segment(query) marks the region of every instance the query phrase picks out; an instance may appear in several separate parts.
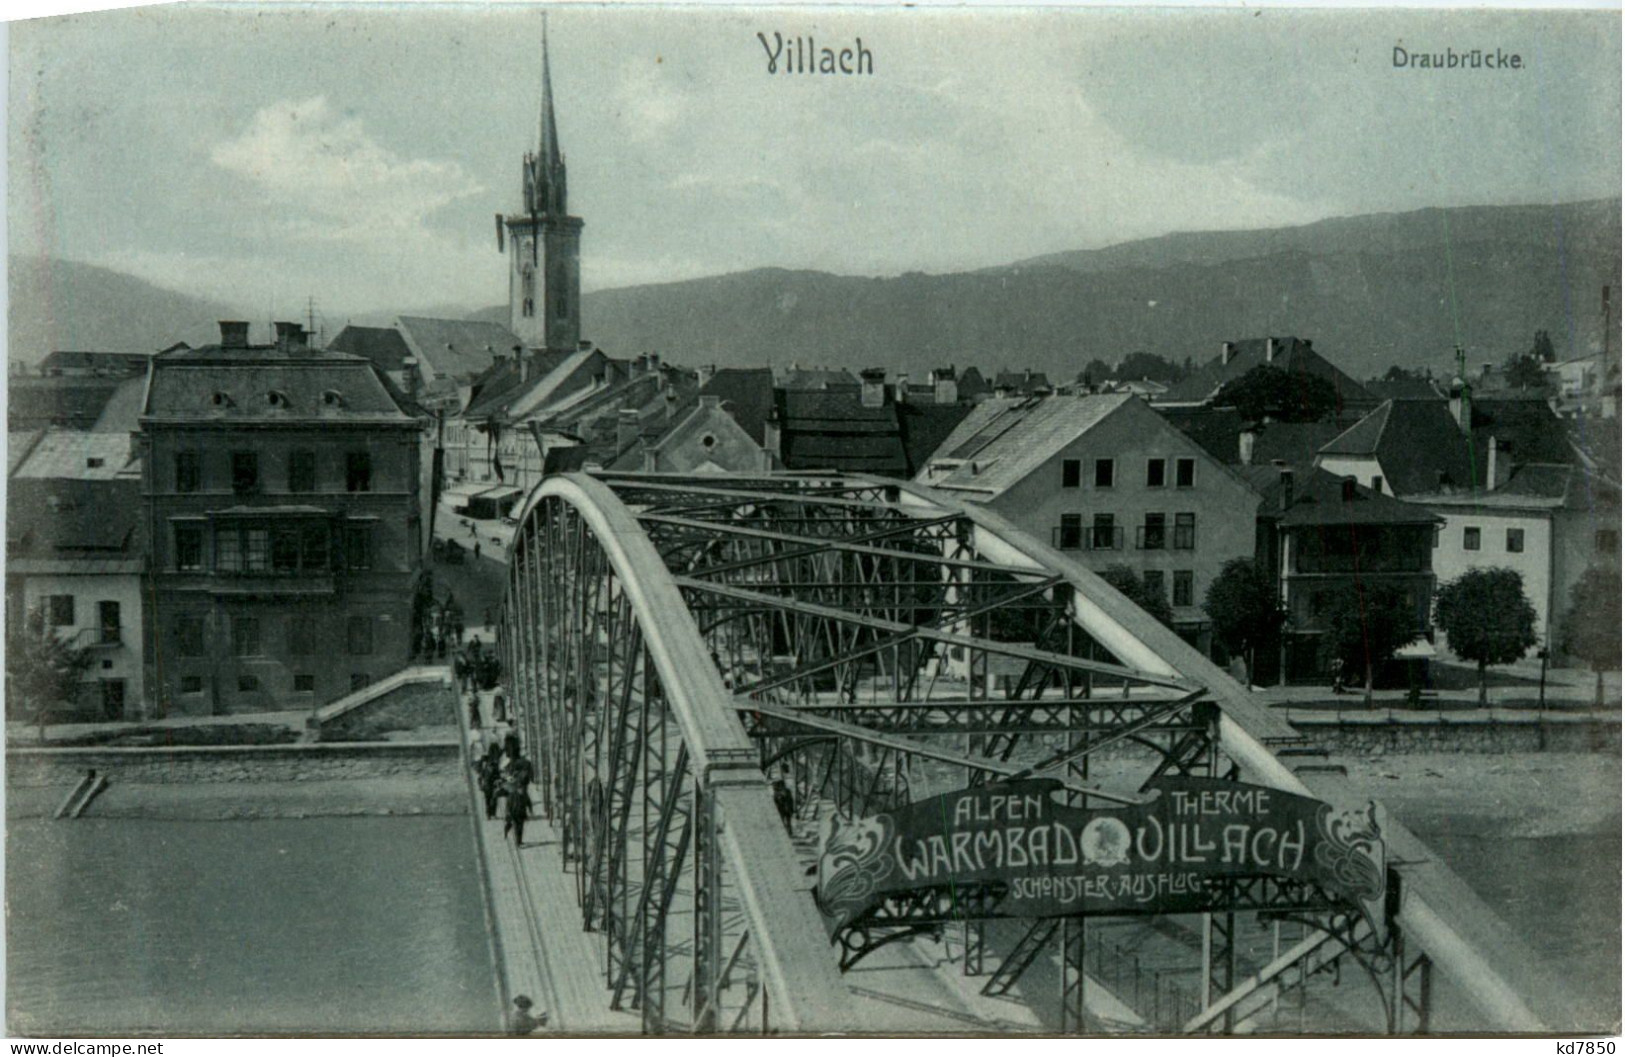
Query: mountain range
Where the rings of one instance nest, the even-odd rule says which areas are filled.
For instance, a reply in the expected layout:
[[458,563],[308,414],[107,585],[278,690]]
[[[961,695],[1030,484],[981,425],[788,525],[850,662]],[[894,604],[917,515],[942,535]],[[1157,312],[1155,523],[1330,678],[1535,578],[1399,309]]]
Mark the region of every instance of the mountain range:
[[[959,273],[864,277],[772,268],[588,293],[582,306],[586,334],[614,356],[656,351],[672,362],[737,366],[763,363],[891,368],[917,376],[942,363],[1043,371],[1070,379],[1092,358],[1114,363],[1135,350],[1199,362],[1217,354],[1221,341],[1273,335],[1311,338],[1318,350],[1356,378],[1379,374],[1391,364],[1447,368],[1458,343],[1475,364],[1529,349],[1535,330],[1548,330],[1560,358],[1590,353],[1604,343],[1603,286],[1620,295],[1620,199],[1613,199],[1544,206],[1472,206],[1329,219],[1297,227],[1174,234]],[[12,261],[12,355],[34,360],[52,348],[158,348],[177,340],[208,341],[221,306],[84,264]],[[505,321],[505,305],[469,314]],[[1616,313],[1610,347],[1620,347]]]

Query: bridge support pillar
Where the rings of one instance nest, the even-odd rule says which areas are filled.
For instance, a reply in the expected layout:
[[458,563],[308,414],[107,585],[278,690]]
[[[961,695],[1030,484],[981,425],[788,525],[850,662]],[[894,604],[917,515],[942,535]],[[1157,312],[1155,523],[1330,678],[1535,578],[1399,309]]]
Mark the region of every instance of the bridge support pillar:
[[[1201,1005],[1203,1009],[1209,1008],[1219,997],[1228,995],[1235,986],[1236,969],[1235,915],[1231,913],[1203,914],[1202,937],[1202,972]],[[1223,1033],[1230,1034],[1234,1027],[1234,1013],[1228,1009],[1218,1022]]]
[[1069,917],[1062,920],[1061,1028],[1062,1034],[1079,1034],[1087,1031],[1088,1019],[1085,998],[1086,979],[1085,970],[1086,938],[1086,919],[1079,917]]

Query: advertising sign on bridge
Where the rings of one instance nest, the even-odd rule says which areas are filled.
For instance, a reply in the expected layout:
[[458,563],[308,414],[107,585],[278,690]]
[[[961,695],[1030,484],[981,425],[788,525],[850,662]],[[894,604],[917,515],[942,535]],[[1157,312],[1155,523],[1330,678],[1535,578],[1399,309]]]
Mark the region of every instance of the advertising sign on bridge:
[[834,829],[826,835],[818,867],[818,901],[833,932],[859,918],[890,896],[921,889],[940,890],[995,883],[1005,891],[994,912],[1000,918],[1214,911],[1216,890],[1228,878],[1263,877],[1314,884],[1363,908],[1379,932],[1386,870],[1377,807],[1341,814],[1322,801],[1262,786],[1213,779],[1161,778],[1148,785],[1148,803],[1084,809],[1067,805],[1061,783],[1046,778],[971,788],[923,800]]

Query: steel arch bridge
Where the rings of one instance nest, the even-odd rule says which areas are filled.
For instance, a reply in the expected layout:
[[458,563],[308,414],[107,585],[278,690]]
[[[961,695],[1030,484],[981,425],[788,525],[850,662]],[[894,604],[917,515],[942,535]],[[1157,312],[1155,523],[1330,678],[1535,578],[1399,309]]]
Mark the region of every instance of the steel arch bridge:
[[[1313,789],[1276,755],[1303,751],[1303,739],[1213,664],[1086,569],[989,512],[913,485],[864,476],[817,474],[726,476],[573,474],[550,476],[527,497],[513,544],[498,635],[517,724],[538,765],[542,810],[558,831],[585,930],[602,936],[601,973],[605,1008],[638,1011],[645,1033],[857,1031],[847,970],[882,947],[955,934],[954,961],[985,995],[1006,995],[1035,963],[1058,960],[1059,1025],[1066,1031],[1098,1031],[1083,994],[1118,968],[1077,918],[988,922],[986,892],[924,892],[889,902],[831,938],[813,900],[812,846],[818,827],[958,787],[1035,774],[1058,779],[1078,804],[1126,802],[1146,780],[1167,774],[1235,778],[1336,802],[1351,799],[1336,774],[1313,774]],[[1256,1026],[1259,1010],[1326,969],[1353,964],[1374,984],[1374,1022],[1392,1031],[1426,1031],[1434,970],[1471,1003],[1479,1031],[1538,1032],[1577,1026],[1559,982],[1459,879],[1402,826],[1389,822],[1389,933],[1379,941],[1351,910],[1323,892],[1255,882],[1234,884],[1221,911],[1202,915],[1198,980],[1174,1020],[1145,1018],[1152,1029],[1198,1032]],[[1297,940],[1283,953],[1276,923],[1274,957],[1243,965],[1240,910],[1298,924]],[[794,817],[780,819],[786,789]]]

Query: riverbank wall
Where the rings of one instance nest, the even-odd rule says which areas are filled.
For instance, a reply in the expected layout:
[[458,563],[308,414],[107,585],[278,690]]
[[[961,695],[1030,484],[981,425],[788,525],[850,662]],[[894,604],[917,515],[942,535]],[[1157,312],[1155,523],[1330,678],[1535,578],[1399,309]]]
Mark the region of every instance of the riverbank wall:
[[1621,716],[1556,714],[1543,717],[1522,712],[1508,716],[1482,715],[1457,717],[1446,714],[1381,714],[1346,714],[1292,715],[1288,720],[1312,746],[1326,751],[1329,756],[1372,756],[1426,753],[1494,754],[1541,752],[1620,754],[1621,748]]

